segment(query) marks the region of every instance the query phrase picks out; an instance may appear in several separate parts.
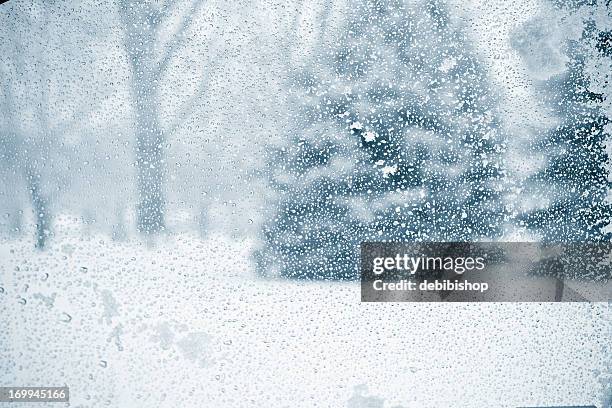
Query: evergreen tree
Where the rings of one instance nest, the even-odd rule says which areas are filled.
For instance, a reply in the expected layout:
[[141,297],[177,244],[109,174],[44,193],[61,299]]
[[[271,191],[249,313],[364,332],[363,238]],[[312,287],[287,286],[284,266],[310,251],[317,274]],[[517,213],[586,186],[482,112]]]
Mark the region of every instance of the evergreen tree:
[[298,107],[286,143],[270,153],[270,182],[279,195],[273,212],[263,227],[264,246],[256,255],[263,274],[295,278],[352,279],[356,277],[360,243],[366,241],[468,241],[498,237],[505,213],[501,202],[499,157],[503,148],[498,131],[494,98],[489,94],[486,74],[473,54],[463,33],[446,13],[442,3],[434,1],[367,0],[353,4],[343,36],[332,49],[320,50],[306,69],[297,75],[292,90],[293,102]]
[[602,105],[607,96],[593,91],[593,80],[585,69],[593,58],[609,56],[611,49],[608,37],[610,33],[599,30],[593,21],[588,21],[580,39],[567,41],[566,53],[570,59],[567,68],[562,74],[554,76],[540,84],[541,93],[560,120],[560,124],[548,132],[533,144],[533,150],[547,158],[545,166],[524,183],[526,195],[543,204],[539,209],[527,212],[520,217],[520,221],[531,230],[537,232],[545,242],[577,242],[610,241],[611,235],[607,230],[612,218],[612,206],[607,200],[611,185],[607,167],[609,158],[606,152],[606,141],[611,140],[607,127],[611,122]]

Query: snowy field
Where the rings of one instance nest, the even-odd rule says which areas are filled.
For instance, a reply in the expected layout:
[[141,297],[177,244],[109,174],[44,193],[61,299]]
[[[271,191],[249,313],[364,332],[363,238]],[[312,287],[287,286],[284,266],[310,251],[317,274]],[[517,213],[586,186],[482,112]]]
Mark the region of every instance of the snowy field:
[[73,228],[59,229],[46,252],[33,251],[30,239],[0,241],[0,381],[2,385],[69,385],[72,407],[506,407],[550,405],[602,405],[605,385],[610,381],[611,312],[608,304],[460,304],[360,303],[357,283],[312,283],[262,280],[255,277],[249,263],[249,242],[233,242],[218,235],[205,240],[186,234],[177,234],[147,245],[139,241],[114,242],[103,236],[77,234]]

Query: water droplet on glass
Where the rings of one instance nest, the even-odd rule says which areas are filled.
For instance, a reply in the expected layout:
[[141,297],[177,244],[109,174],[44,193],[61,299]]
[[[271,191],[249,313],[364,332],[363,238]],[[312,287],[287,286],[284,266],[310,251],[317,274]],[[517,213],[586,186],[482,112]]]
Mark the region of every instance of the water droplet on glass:
[[81,266],[79,270],[81,271],[79,272],[86,273],[88,272],[88,268],[83,266]]
[[63,312],[62,314],[61,321],[67,323],[71,322],[72,318],[72,316],[67,313]]
[[106,368],[108,364],[107,361],[103,360],[100,360],[100,364],[99,362],[100,367],[105,368]]

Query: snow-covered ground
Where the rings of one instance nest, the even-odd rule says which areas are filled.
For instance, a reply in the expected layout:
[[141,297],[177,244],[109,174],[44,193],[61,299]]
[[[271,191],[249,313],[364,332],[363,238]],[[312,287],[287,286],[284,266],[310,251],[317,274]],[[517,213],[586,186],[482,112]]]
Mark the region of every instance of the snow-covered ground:
[[0,242],[0,385],[69,385],[72,407],[92,407],[502,407],[601,404],[610,374],[611,313],[608,304],[508,304],[360,303],[357,283],[264,281],[255,277],[249,264],[249,242],[234,242],[217,235],[204,240],[189,234],[176,234],[148,244],[135,240],[115,242],[105,236],[85,235],[72,228],[59,229],[45,252],[33,250],[30,237]]

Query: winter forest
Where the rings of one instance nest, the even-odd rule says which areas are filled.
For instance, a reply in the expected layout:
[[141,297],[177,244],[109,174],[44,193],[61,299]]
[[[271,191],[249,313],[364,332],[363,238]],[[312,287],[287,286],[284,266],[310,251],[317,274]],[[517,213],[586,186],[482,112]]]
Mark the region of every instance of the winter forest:
[[[420,241],[609,242],[612,238],[612,11],[610,0],[472,0],[280,0],[242,1],[11,0],[0,5],[0,385],[70,385],[72,406],[365,407],[514,406],[612,404],[612,316],[608,304],[521,305],[359,304],[355,289],[361,241]],[[390,353],[374,356],[367,343]],[[396,358],[408,348],[419,352]]]

